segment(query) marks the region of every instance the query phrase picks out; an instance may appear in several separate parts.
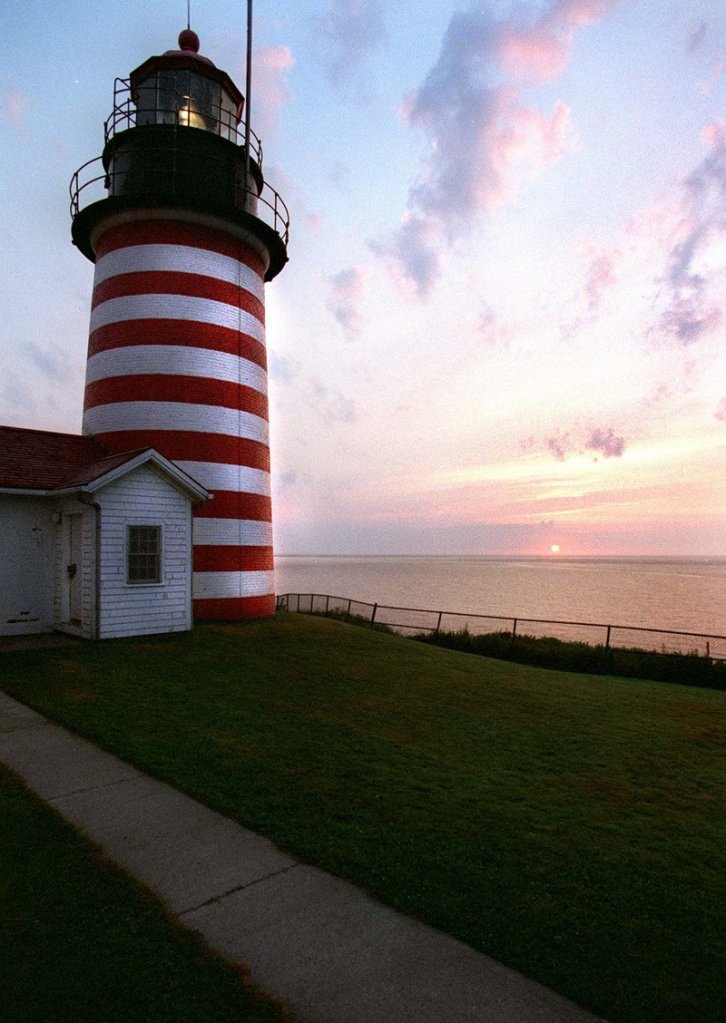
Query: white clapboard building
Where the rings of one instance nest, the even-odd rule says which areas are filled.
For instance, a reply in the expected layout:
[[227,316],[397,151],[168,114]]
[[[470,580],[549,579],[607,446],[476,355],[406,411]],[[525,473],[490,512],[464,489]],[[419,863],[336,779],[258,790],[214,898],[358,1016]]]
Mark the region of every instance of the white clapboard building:
[[0,426],[0,536],[3,542],[0,563],[0,636],[60,631],[92,639],[184,631],[192,627],[192,509],[210,496],[203,487],[152,448],[113,456],[93,438]]

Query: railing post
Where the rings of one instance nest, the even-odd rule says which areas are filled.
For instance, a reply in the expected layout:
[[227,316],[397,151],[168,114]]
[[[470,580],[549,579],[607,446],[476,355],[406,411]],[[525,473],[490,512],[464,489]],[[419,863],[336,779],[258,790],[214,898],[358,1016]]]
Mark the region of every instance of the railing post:
[[352,598],[348,600],[348,605],[346,615],[346,616],[349,621],[351,610],[352,602]]
[[516,635],[518,619],[514,617],[513,621],[512,632],[511,643],[511,647],[514,648],[516,640]]
[[603,667],[605,672],[609,673],[612,667],[613,657],[611,646],[611,632],[612,626],[607,624],[606,631],[606,637],[603,655]]
[[330,595],[326,595],[326,603],[325,610],[326,616],[329,612],[329,607]]
[[370,627],[373,628],[375,620],[378,607],[378,603],[374,604],[370,622]]
[[443,612],[439,610],[437,623],[434,632],[435,635],[438,636],[440,629],[442,620]]

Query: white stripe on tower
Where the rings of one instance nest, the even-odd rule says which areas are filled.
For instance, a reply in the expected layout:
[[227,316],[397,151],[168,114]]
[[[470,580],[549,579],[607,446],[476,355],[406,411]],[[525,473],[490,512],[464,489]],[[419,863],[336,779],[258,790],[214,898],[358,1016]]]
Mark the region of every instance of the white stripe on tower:
[[235,258],[216,252],[211,253],[205,249],[198,249],[185,245],[153,244],[131,245],[112,250],[97,260],[94,278],[94,286],[109,278],[128,273],[164,270],[199,275],[234,284],[244,288],[261,302],[264,302],[264,283],[255,270]]
[[275,600],[270,493],[268,409],[264,319],[264,266],[253,248],[223,231],[172,220],[148,220],[109,227],[98,240],[83,427],[115,452],[153,446],[210,490],[214,497],[194,513],[194,608],[196,617],[235,619],[273,613]]
[[226,353],[175,345],[145,345],[141,344],[98,352],[90,357],[87,364],[86,382],[124,376],[144,374],[175,375],[202,377],[234,383],[239,383],[258,391],[263,395],[267,395],[267,374],[260,366],[250,360]]
[[109,299],[96,306],[92,311],[90,323],[91,333],[101,327],[130,320],[155,319],[171,319],[223,327],[234,331],[238,330],[265,344],[264,326],[256,317],[241,309],[227,303],[195,296],[177,295],[175,302],[171,303],[169,293],[150,294],[131,294]]

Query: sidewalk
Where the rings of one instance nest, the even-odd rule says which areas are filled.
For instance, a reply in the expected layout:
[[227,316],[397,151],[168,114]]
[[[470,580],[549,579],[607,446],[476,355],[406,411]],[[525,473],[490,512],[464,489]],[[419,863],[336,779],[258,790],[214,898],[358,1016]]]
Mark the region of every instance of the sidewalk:
[[247,965],[255,985],[285,1004],[302,1023],[593,1023],[597,1018],[558,995],[446,935],[383,906],[352,885],[299,862],[277,849],[273,844],[61,728],[0,692],[0,760],[22,777],[28,786],[99,846],[126,871],[160,896],[185,925],[200,931],[210,946],[231,962]]

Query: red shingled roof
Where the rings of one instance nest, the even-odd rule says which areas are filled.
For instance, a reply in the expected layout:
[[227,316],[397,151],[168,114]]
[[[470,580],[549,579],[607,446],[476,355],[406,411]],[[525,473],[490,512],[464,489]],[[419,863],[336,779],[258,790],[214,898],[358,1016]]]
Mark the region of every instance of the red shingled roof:
[[0,488],[45,491],[84,486],[137,455],[138,451],[110,455],[105,447],[92,437],[0,426]]

